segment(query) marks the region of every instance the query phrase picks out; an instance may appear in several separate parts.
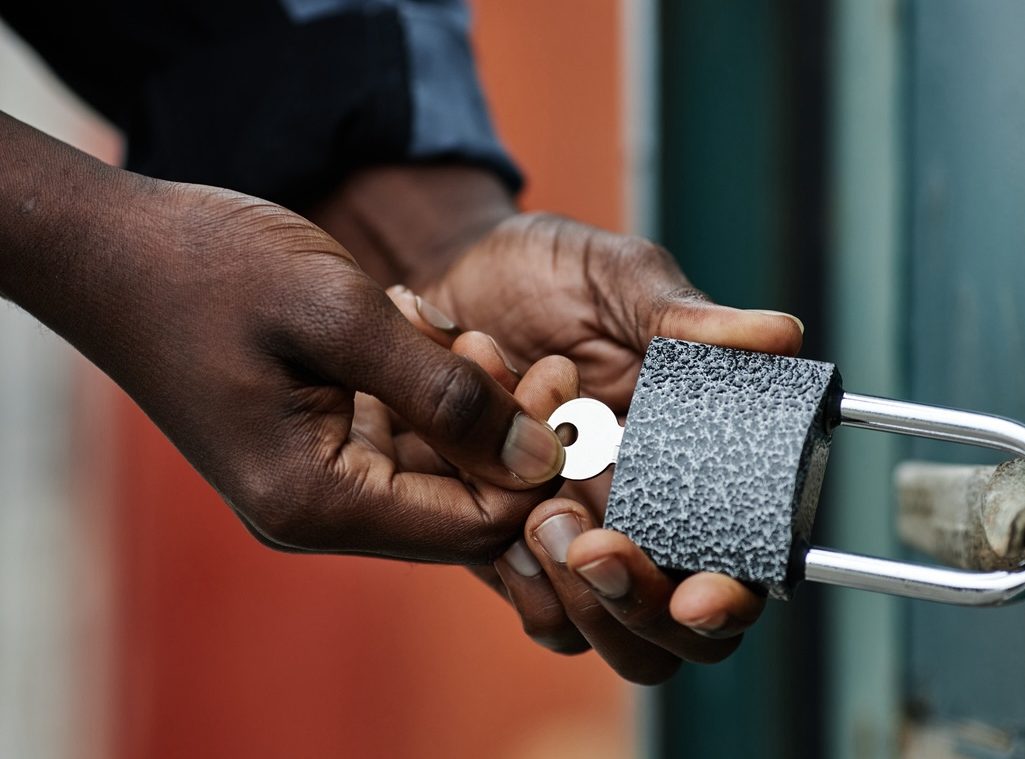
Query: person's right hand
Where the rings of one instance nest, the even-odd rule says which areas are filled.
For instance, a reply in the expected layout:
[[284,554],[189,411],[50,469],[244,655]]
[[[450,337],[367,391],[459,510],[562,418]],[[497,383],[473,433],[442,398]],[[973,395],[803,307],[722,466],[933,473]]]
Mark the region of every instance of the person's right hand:
[[[277,545],[306,549],[370,553],[421,560],[471,563],[493,559],[519,533],[528,510],[541,499],[537,491],[523,491],[553,478],[562,467],[562,447],[549,427],[524,413],[511,395],[473,363],[450,353],[416,331],[336,242],[304,219],[273,205],[228,192],[179,185],[152,210],[168,233],[168,246],[147,257],[143,288],[130,284],[122,315],[144,330],[126,329],[115,376],[252,528]],[[474,478],[467,480],[418,470],[414,461],[423,442]],[[390,416],[356,400],[357,391],[380,399],[415,435],[393,433]]]
[[[550,427],[526,414],[513,397],[477,365],[448,351],[417,331],[337,242],[305,219],[270,203],[224,190],[151,180],[102,166],[60,145],[48,159],[70,178],[64,187],[45,180],[40,156],[11,154],[15,182],[25,180],[9,189],[16,203],[13,217],[0,212],[14,242],[0,263],[0,290],[54,328],[118,382],[263,541],[287,549],[361,553],[451,563],[490,563],[520,535],[527,513],[555,487],[541,487],[561,470],[564,450]],[[469,476],[417,467],[426,444]],[[79,229],[45,223],[53,219],[82,221]],[[380,399],[392,413],[368,402],[364,394]],[[73,202],[86,211],[74,216],[64,208]]]

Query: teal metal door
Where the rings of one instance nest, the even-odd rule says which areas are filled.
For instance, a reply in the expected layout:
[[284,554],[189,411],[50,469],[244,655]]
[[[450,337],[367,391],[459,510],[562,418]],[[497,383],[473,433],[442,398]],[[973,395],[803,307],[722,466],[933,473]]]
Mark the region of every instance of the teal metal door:
[[[740,307],[788,310],[809,323],[805,355],[821,355],[825,334],[814,326],[821,322],[824,224],[825,142],[824,59],[825,6],[820,2],[767,3],[756,0],[690,0],[684,3],[666,0],[661,5],[660,29],[662,114],[661,132],[660,239],[678,258],[693,283],[718,301]],[[687,667],[659,693],[654,755],[665,757],[795,757],[794,747],[807,747],[812,757],[822,743],[821,594],[812,588],[787,605],[772,604],[735,656],[715,667]]]
[[[850,389],[1025,418],[1025,3],[1018,0],[834,0],[827,2],[662,2],[662,130],[661,237],[701,288],[736,306],[791,309],[808,324],[805,356],[837,362]],[[667,757],[1025,757],[1025,606],[998,610],[961,609],[836,589],[805,588],[793,604],[773,606],[733,660],[713,668],[689,668],[661,692],[655,754]],[[837,435],[819,515],[817,539],[840,548],[878,554],[907,554],[895,539],[892,468],[901,458],[989,463],[998,460],[981,451],[844,429]]]
[[[921,0],[913,4],[907,18],[908,124],[908,384],[915,399],[1025,418],[1025,4],[1011,0],[977,3],[952,0]],[[1025,757],[1025,607],[975,611],[917,603],[908,605],[906,701],[915,735],[932,734],[954,756]],[[915,443],[913,456],[940,461],[986,461],[977,451]]]

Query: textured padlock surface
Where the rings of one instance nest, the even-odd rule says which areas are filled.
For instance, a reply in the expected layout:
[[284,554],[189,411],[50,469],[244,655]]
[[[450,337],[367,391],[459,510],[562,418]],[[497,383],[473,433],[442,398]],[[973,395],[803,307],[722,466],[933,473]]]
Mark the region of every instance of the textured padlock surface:
[[832,364],[747,352],[656,337],[649,346],[628,413],[604,525],[625,534],[647,551],[660,566],[682,570],[719,572],[764,586],[775,597],[788,598],[793,587],[789,571],[795,541],[805,542],[810,534],[829,449],[828,402],[840,389],[840,376]]

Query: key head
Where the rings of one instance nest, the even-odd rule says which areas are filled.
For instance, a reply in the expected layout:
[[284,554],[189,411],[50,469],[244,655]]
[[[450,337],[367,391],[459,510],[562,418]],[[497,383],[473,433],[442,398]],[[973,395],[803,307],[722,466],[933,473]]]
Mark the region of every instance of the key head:
[[790,572],[793,556],[810,536],[830,443],[829,403],[841,393],[839,373],[832,364],[735,350],[657,337],[650,343],[628,412],[604,525],[624,533],[648,552],[660,566],[689,572],[712,571],[761,585],[776,598],[788,598],[797,579]]
[[566,479],[577,480],[589,479],[600,474],[616,461],[623,432],[614,412],[606,405],[594,399],[579,398],[560,405],[548,420],[549,426],[556,430],[563,424],[572,425],[575,434],[573,442],[565,446],[565,462],[560,475]]

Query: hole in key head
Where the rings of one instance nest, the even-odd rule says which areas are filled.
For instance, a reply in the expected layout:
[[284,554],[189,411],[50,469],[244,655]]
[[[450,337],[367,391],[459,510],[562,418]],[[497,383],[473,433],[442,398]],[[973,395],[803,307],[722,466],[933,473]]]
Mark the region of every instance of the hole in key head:
[[578,433],[576,426],[568,422],[564,422],[556,427],[555,432],[559,439],[565,447],[570,446],[577,441]]

